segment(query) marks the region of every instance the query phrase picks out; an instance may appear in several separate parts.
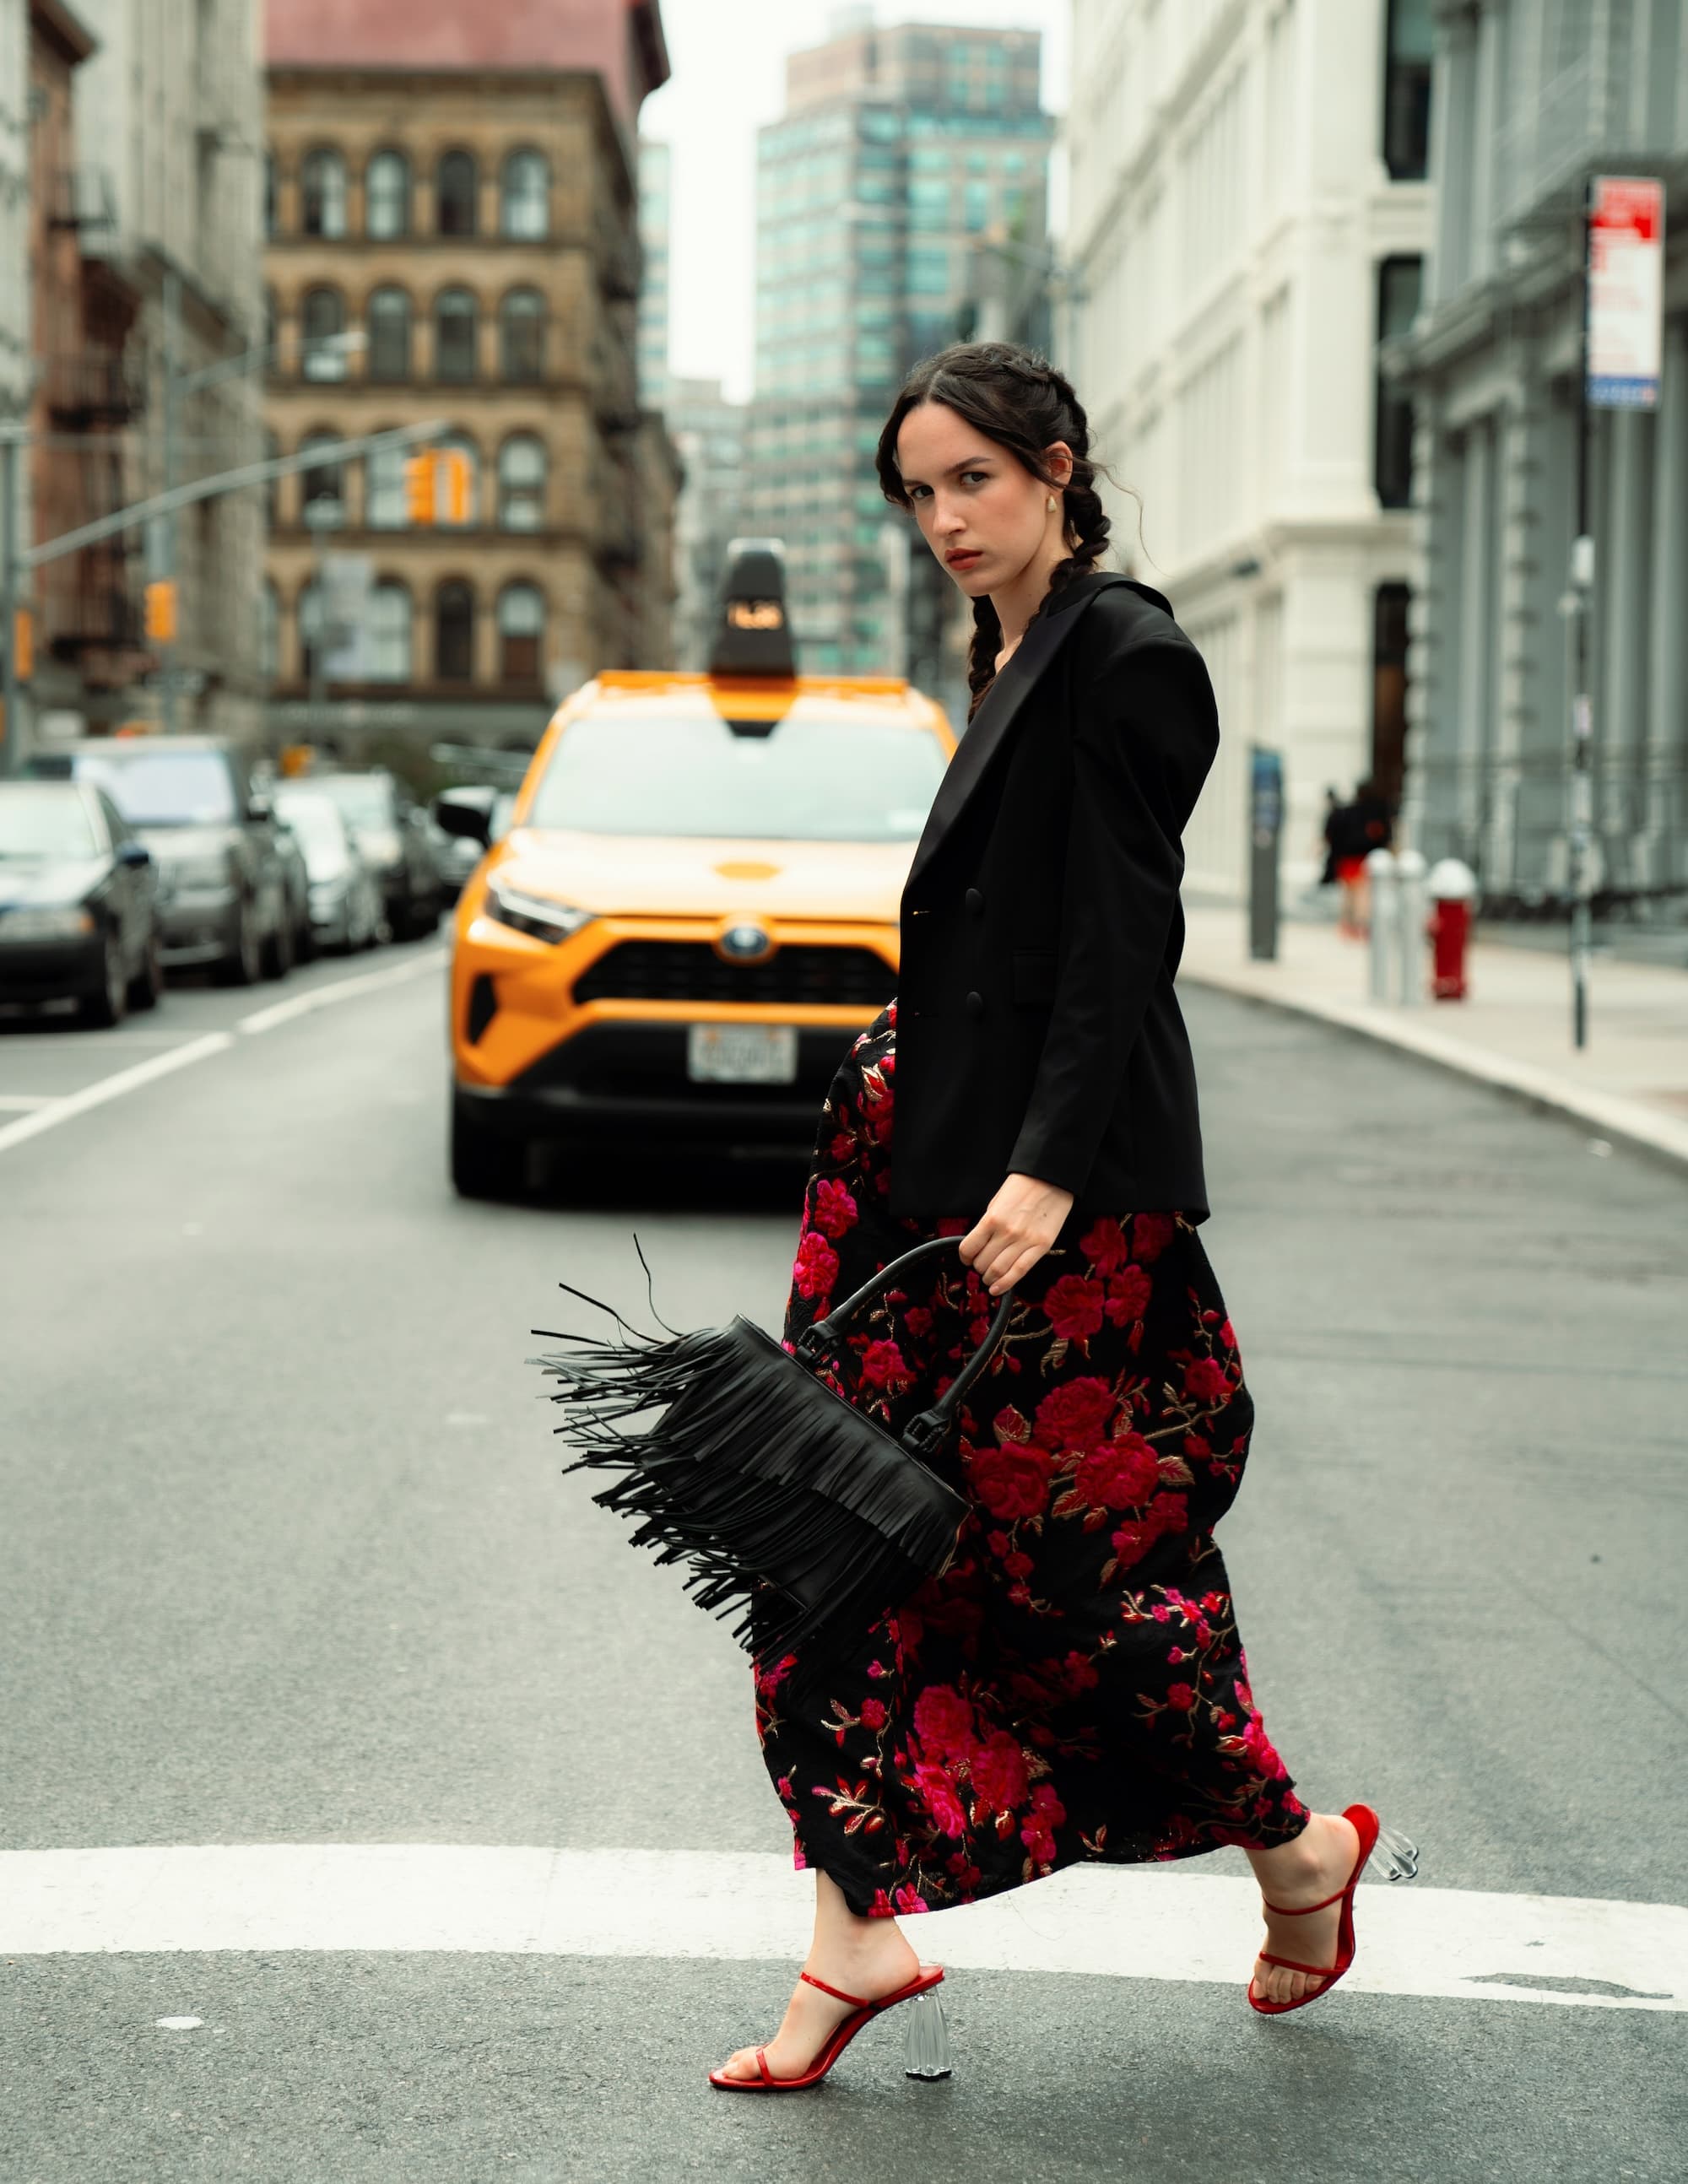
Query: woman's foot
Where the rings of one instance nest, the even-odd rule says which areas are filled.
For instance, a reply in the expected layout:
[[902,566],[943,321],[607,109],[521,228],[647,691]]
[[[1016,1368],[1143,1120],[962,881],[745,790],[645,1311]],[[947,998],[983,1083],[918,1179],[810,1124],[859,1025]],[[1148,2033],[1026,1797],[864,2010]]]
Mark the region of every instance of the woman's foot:
[[[877,2000],[907,1985],[920,1971],[920,1960],[892,1919],[851,1919],[848,1934],[818,1936],[802,1968],[829,1986],[866,2000]],[[764,2048],[768,2070],[777,2079],[800,2075],[809,2068],[838,2025],[851,2014],[850,2006],[799,1979],[777,2032]],[[754,2080],[760,2075],[755,2046],[737,2050],[721,2068],[722,2075]]]
[[[1345,1887],[1359,1852],[1359,1838],[1354,1825],[1344,1817],[1315,1814],[1295,1841],[1271,1852],[1251,1853],[1251,1861],[1265,1898],[1290,1912],[1301,1904],[1317,1904]],[[1283,1916],[1265,1909],[1266,1952],[1308,1965],[1335,1965],[1338,1953],[1341,1907],[1340,1901],[1299,1916]],[[1325,1980],[1256,1960],[1251,1990],[1261,2000],[1284,2003],[1318,1992]]]

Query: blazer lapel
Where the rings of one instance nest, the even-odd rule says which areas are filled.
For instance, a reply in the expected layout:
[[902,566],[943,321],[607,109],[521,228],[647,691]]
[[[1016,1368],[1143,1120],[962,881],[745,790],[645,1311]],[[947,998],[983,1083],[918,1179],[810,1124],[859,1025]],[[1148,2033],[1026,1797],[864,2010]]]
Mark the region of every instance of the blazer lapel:
[[1013,655],[996,677],[970,724],[967,727],[941,782],[908,871],[905,895],[929,866],[940,844],[987,773],[1025,701],[1079,620],[1084,604],[1099,590],[1125,580],[1110,573],[1087,586],[1082,597],[1060,612],[1044,615],[1033,621]]

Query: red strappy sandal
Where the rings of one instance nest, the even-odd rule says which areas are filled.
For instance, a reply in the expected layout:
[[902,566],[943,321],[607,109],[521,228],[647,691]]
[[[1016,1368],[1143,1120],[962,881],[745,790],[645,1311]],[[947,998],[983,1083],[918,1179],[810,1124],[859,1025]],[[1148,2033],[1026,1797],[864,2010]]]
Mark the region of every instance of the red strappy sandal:
[[871,2019],[906,2000],[916,2003],[905,2041],[905,2075],[926,2080],[949,2077],[951,2068],[947,2029],[941,2003],[934,1991],[945,1976],[942,1967],[923,1965],[916,1977],[901,1988],[874,2001],[851,1996],[803,1970],[799,1979],[850,2006],[853,2014],[839,2021],[804,2074],[777,2078],[767,2068],[766,2047],[756,2049],[758,2077],[740,2079],[711,2070],[708,2082],[721,2089],[768,2092],[802,2089],[820,2083],[854,2036]]
[[1404,1835],[1384,1827],[1373,1808],[1354,1803],[1342,1815],[1354,1825],[1359,1838],[1359,1852],[1345,1886],[1314,1905],[1291,1908],[1266,1903],[1265,1908],[1282,1916],[1304,1915],[1341,1901],[1336,1963],[1331,1967],[1312,1966],[1262,1951],[1258,1960],[1276,1967],[1299,1971],[1323,1983],[1294,2001],[1275,2002],[1257,1997],[1251,1973],[1246,1992],[1251,2007],[1261,2014],[1280,2014],[1296,2010],[1327,1994],[1353,1964],[1357,1948],[1353,1916],[1353,1897],[1363,1870],[1368,1861],[1388,1880],[1415,1879],[1418,1863],[1418,1847]]

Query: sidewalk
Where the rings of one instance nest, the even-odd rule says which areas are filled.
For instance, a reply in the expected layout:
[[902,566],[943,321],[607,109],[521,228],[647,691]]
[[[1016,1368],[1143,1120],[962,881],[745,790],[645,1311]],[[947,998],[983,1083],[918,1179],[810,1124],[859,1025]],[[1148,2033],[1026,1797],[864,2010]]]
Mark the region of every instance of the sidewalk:
[[1398,1046],[1511,1092],[1533,1104],[1574,1116],[1603,1138],[1621,1139],[1688,1167],[1688,972],[1594,956],[1589,973],[1589,1044],[1579,1054],[1571,1043],[1570,973],[1563,955],[1485,940],[1470,951],[1467,1000],[1404,1008],[1369,1000],[1368,944],[1343,939],[1330,924],[1286,922],[1280,928],[1278,961],[1256,963],[1247,956],[1246,911],[1240,905],[1186,905],[1187,939],[1178,978],[1301,1011]]

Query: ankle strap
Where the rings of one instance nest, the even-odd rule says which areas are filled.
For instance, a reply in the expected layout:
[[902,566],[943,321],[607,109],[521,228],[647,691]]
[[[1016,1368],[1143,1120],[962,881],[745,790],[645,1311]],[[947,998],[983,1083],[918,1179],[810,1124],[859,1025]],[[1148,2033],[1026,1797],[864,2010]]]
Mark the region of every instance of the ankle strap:
[[1300,1907],[1284,1907],[1270,1903],[1262,1897],[1263,1908],[1278,1915],[1303,1915],[1320,1910],[1337,1903],[1348,1894],[1348,1889],[1345,1887],[1312,1905]]
[[849,1994],[816,1977],[805,1970],[799,1973],[799,1979],[834,1997],[858,2008],[869,2008],[874,2006],[862,1998]]

